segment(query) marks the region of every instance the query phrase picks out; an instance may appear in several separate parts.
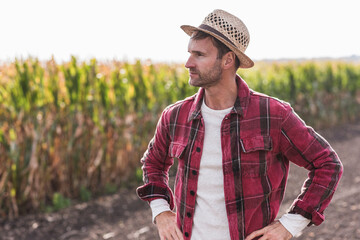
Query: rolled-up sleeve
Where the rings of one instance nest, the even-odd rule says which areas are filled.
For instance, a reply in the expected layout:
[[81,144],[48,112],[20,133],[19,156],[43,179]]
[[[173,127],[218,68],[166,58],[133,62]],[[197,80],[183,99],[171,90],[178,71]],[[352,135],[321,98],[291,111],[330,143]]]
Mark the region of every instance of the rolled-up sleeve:
[[149,202],[155,199],[161,198],[166,200],[169,204],[171,209],[175,208],[174,207],[173,193],[172,192],[168,185],[168,171],[173,163],[173,159],[168,157],[169,139],[167,118],[166,115],[166,108],[160,118],[157,125],[155,134],[148,146],[148,148],[144,154],[141,160],[143,173],[143,177],[144,185],[137,188],[137,194],[139,198],[145,201]]
[[293,203],[289,212],[299,214],[311,220],[311,223],[318,225],[324,221],[324,211],[329,204],[332,198],[342,174],[343,170],[342,164],[338,156],[326,140],[303,122],[289,105],[281,128],[281,144],[282,152],[287,159],[299,166],[306,168],[309,172],[308,177],[304,183],[301,193]]

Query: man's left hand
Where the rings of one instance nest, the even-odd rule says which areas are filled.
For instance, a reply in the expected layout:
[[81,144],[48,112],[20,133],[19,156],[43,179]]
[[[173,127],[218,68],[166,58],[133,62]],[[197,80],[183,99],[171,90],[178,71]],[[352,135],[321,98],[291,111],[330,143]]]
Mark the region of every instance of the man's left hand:
[[267,226],[259,230],[253,232],[248,236],[247,236],[245,240],[251,240],[257,237],[263,236],[258,240],[288,240],[292,238],[293,237],[291,233],[278,221],[274,221],[274,222]]

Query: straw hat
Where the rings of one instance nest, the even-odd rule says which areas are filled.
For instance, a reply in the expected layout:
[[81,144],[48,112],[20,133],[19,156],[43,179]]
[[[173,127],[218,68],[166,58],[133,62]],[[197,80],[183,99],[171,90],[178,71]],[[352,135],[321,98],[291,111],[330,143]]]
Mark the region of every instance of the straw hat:
[[223,43],[233,51],[240,60],[240,68],[251,68],[255,63],[244,53],[249,43],[250,37],[248,30],[244,23],[240,19],[233,15],[225,11],[217,9],[215,10],[207,16],[199,27],[195,27],[188,25],[182,25],[181,27],[190,37],[194,31],[202,31],[209,34],[217,39]]

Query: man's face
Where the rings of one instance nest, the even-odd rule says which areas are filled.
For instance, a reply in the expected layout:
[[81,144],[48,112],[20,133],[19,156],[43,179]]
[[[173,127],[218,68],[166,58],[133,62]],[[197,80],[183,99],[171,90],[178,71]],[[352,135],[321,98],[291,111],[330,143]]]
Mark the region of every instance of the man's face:
[[188,47],[188,51],[190,55],[187,62],[186,61],[185,67],[189,69],[190,78],[189,79],[189,84],[193,86],[207,88],[216,85],[220,80],[222,74],[221,59],[217,59],[218,50],[213,44],[210,38],[206,38],[204,39],[196,40],[190,39]]

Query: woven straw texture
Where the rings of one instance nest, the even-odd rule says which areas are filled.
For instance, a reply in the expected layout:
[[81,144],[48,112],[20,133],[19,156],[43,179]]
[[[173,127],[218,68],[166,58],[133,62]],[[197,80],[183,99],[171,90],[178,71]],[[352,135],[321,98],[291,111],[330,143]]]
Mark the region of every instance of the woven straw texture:
[[245,56],[245,51],[249,44],[250,36],[247,28],[241,20],[235,16],[225,11],[217,9],[215,10],[207,16],[199,27],[195,27],[188,25],[180,26],[190,37],[194,31],[202,31],[207,33],[213,36],[219,40],[232,50],[236,54],[240,61],[240,68],[248,68],[253,67],[254,63],[246,54]]

